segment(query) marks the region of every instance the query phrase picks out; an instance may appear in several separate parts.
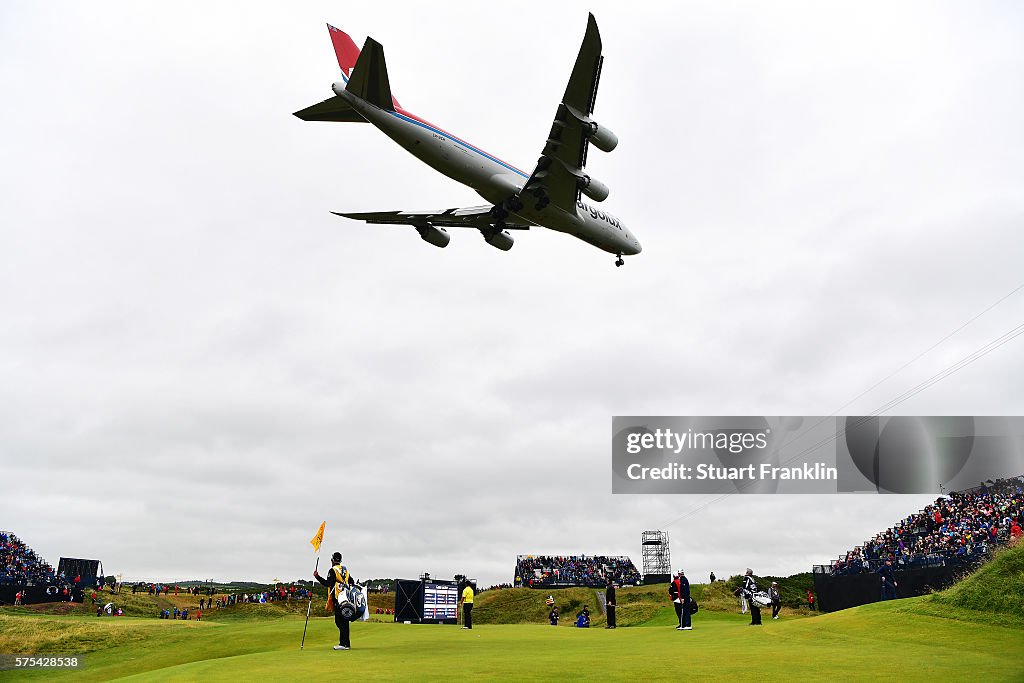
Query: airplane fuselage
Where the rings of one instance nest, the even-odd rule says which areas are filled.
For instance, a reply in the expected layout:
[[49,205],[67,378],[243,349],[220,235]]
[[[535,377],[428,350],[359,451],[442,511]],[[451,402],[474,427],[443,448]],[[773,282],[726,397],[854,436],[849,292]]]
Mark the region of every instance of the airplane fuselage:
[[[488,202],[499,205],[507,198],[520,192],[529,178],[528,174],[465,141],[398,107],[393,110],[385,110],[347,91],[344,83],[335,83],[332,90],[369,122],[416,157],[439,172],[473,189]],[[528,206],[511,214],[516,221],[567,233],[607,252],[623,255],[634,255],[641,251],[639,241],[616,217],[579,200],[573,212],[567,212],[551,204],[540,211]]]

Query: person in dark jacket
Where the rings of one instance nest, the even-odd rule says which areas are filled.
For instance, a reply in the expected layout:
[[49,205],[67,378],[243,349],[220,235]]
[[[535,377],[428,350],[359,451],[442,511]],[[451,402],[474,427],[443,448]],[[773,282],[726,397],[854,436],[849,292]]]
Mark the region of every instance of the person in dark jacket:
[[881,578],[881,600],[896,599],[896,590],[897,584],[892,566],[891,560],[886,559],[884,564],[877,572]]
[[751,612],[751,621],[750,625],[762,625],[761,619],[760,608],[753,599],[753,595],[758,590],[753,575],[752,569],[747,568],[745,572],[743,585],[742,588],[743,594],[746,598]]
[[683,570],[678,570],[676,578],[669,584],[669,595],[672,600],[679,620],[679,624],[676,630],[692,630],[690,608],[690,588],[688,580],[685,576]]
[[778,616],[781,608],[781,597],[778,586],[778,583],[773,581],[769,590],[769,596],[771,600],[772,612],[772,620],[778,620]]
[[682,625],[682,604],[679,597],[680,583],[677,576],[670,581],[668,589],[668,593],[676,613],[678,625],[675,627],[678,631]]
[[349,621],[342,616],[339,606],[339,597],[348,585],[354,585],[355,581],[345,566],[341,565],[342,557],[340,551],[332,554],[332,565],[329,576],[325,579],[315,571],[314,576],[320,584],[328,587],[328,603],[329,609],[333,607],[336,625],[339,630],[339,644],[332,649],[339,650],[350,650],[350,636]]
[[616,587],[613,581],[609,579],[607,583],[606,594],[607,624],[606,628],[612,629],[616,628]]

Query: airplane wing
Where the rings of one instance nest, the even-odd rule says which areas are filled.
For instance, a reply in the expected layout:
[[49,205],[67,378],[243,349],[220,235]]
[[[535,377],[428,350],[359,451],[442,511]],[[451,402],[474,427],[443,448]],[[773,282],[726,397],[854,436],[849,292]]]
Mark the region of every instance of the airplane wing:
[[[353,213],[345,212],[330,212],[336,215],[373,224],[388,224],[422,226],[475,228],[483,231],[492,230],[494,226],[494,219],[491,213],[493,206],[454,208],[433,212],[415,212],[393,211]],[[528,230],[530,226],[526,224],[505,222],[502,228],[510,230]]]
[[296,117],[306,121],[358,122],[365,122],[364,118],[359,114],[343,99],[337,96],[333,97],[294,113]]
[[590,180],[582,171],[585,166],[590,138],[597,130],[590,120],[593,110],[603,61],[601,40],[595,18],[591,13],[584,38],[562,100],[558,107],[552,127],[536,168],[524,187],[523,194],[529,193],[539,198],[546,196],[550,203],[566,211],[575,212],[575,205],[580,197],[580,186]]

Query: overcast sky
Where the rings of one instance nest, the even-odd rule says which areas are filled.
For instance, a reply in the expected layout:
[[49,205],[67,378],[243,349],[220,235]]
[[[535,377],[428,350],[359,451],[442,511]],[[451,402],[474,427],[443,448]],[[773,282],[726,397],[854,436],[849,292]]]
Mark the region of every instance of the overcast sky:
[[[153,578],[288,579],[308,576],[315,559],[308,541],[326,518],[325,551],[342,550],[355,577],[470,574],[486,584],[510,580],[517,553],[628,553],[639,566],[642,529],[669,531],[674,564],[692,576],[799,572],[835,556],[924,505],[931,496],[737,496],[712,504],[697,496],[612,496],[610,443],[612,415],[865,415],[1024,321],[1023,290],[851,405],[845,404],[1024,282],[1024,126],[1024,8],[1018,3],[622,3],[519,3],[513,12],[485,3],[270,3],[4,2],[0,12],[0,386],[0,529],[11,529],[54,564],[61,555],[100,558],[107,573]],[[606,207],[636,233],[645,250],[615,269],[612,256],[561,234],[532,229],[506,254],[490,247],[473,231],[458,231],[445,251],[427,245],[411,228],[350,223],[329,210],[433,209],[481,203],[475,193],[436,173],[368,125],[301,122],[290,113],[328,97],[339,72],[324,22],[384,44],[393,91],[406,108],[527,171],[538,158],[591,10],[598,18],[606,58],[595,115],[622,140],[614,154],[591,151],[587,170],[612,188]],[[895,408],[894,414],[1024,414],[1024,338],[1011,342]]]

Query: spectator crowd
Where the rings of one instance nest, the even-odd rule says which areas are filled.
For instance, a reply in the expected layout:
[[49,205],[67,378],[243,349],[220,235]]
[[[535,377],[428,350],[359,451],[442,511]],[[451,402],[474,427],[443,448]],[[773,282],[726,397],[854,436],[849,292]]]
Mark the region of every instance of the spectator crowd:
[[53,583],[56,578],[55,570],[15,535],[9,532],[0,531],[0,583],[19,585],[42,585]]
[[1020,537],[1024,524],[1024,475],[985,483],[976,488],[943,496],[922,510],[903,519],[896,525],[876,535],[862,545],[852,549],[831,564],[830,572],[834,577],[876,571],[889,559],[897,569],[953,563],[969,563],[979,559],[992,548]]
[[514,587],[580,586],[603,588],[610,581],[620,585],[640,585],[642,576],[631,560],[625,556],[592,556],[582,555],[562,556],[522,555],[517,557]]
[[[300,599],[306,599],[310,594],[307,588],[295,585],[277,584],[272,589],[242,593],[233,593],[221,596],[216,598],[216,607],[227,607],[239,603],[262,603]],[[209,600],[201,597],[200,605],[206,605],[207,609],[214,608],[214,601],[213,597],[218,591],[212,586],[183,586],[172,583],[150,582],[140,581],[132,584],[132,593],[146,593],[157,596],[177,595],[181,594],[198,596],[205,595],[210,596]]]

